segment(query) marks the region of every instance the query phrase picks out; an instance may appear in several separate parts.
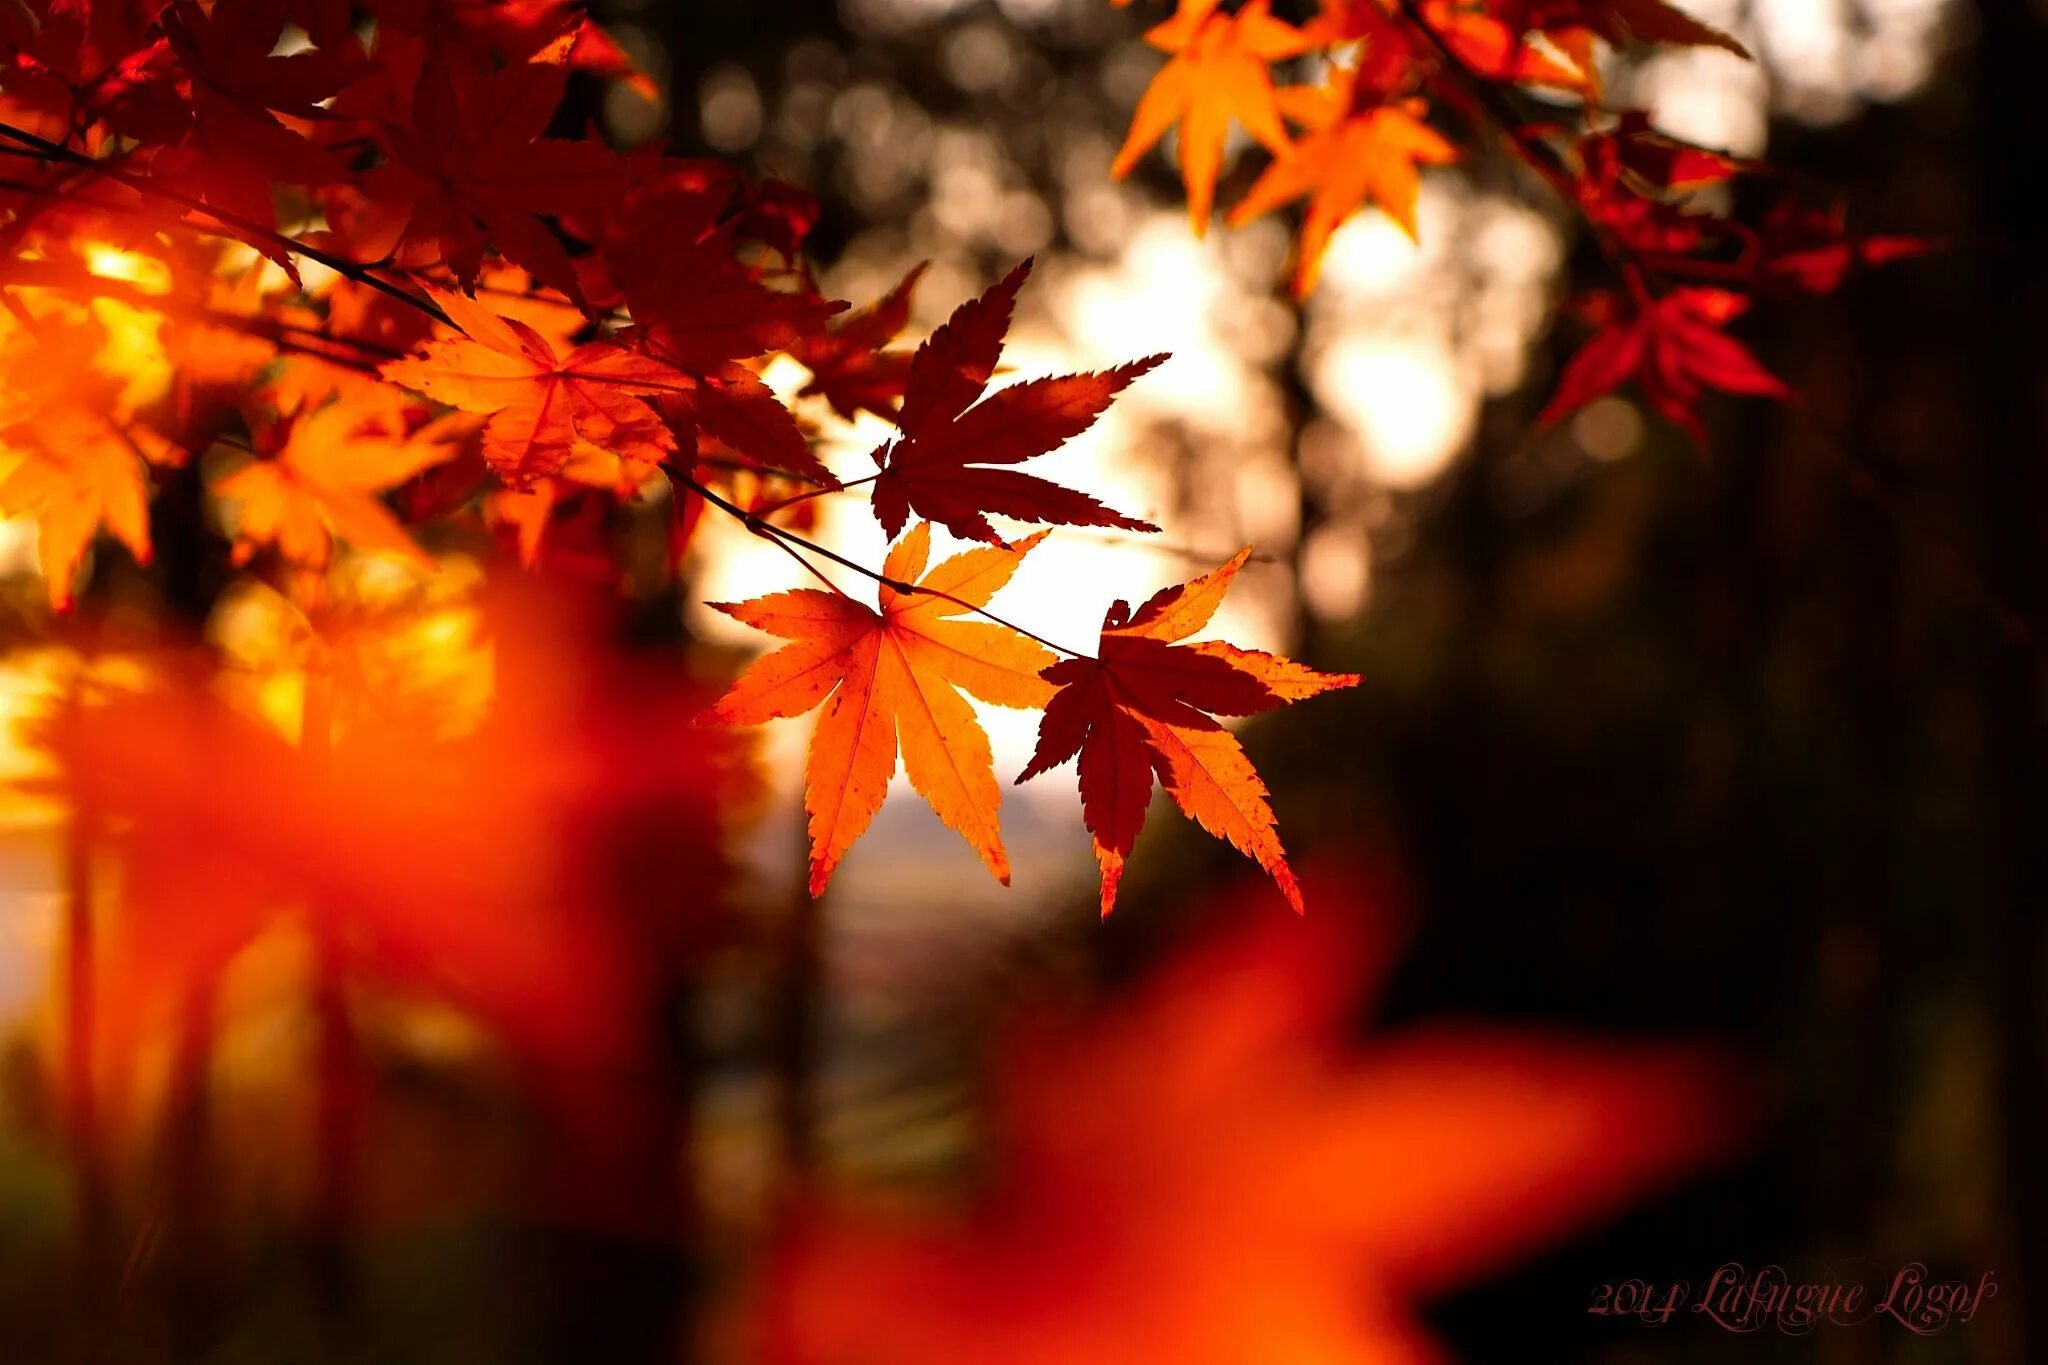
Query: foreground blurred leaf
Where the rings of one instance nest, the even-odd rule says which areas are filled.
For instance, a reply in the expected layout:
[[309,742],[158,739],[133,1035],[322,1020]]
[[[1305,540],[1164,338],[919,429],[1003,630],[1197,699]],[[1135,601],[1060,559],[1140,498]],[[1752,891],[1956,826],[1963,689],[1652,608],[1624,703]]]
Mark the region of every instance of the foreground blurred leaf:
[[1162,969],[1126,1004],[1031,1031],[1002,1068],[994,1182],[974,1207],[937,1217],[854,1209],[816,1210],[797,1219],[756,1300],[757,1343],[769,1365],[1111,1365],[1167,1360],[1177,1365],[1377,1365],[1438,1359],[1410,1305],[1478,1277],[1723,1152],[1738,1131],[1728,1076],[1706,1055],[1681,1049],[1623,1048],[1453,1024],[1411,1029],[1352,1052],[1344,1045],[1361,959],[1343,933],[1364,909],[1354,887],[1318,887],[1323,914],[1302,921],[1267,909]]

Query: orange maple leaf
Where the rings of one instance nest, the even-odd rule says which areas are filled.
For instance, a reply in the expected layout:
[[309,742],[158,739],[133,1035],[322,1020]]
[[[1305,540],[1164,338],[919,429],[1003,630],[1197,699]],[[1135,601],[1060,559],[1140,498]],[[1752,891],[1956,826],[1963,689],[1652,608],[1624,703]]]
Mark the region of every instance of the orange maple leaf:
[[999,1068],[989,1187],[966,1208],[917,1211],[838,1202],[803,1211],[788,1229],[754,1300],[750,1324],[764,1365],[829,1365],[858,1360],[904,1365],[1244,1365],[1267,1362],[1366,1365],[1443,1360],[1412,1306],[1473,1281],[1728,1152],[1742,1134],[1742,1096],[1725,1063],[1696,1047],[1615,1045],[1452,1023],[1416,1026],[1353,1048],[1360,952],[1341,936],[1360,906],[1354,890],[1319,884],[1317,916],[1239,915],[1233,930],[1181,953],[1118,1006],[1028,1023]]
[[577,439],[652,453],[652,460],[674,447],[674,439],[640,395],[659,392],[684,382],[672,367],[657,359],[599,339],[562,355],[540,332],[516,318],[498,314],[461,295],[433,289],[432,295],[463,334],[428,342],[421,354],[389,361],[380,369],[383,377],[461,410],[490,416],[483,430],[483,453],[493,473],[517,488],[560,469],[572,455]]
[[1323,87],[1293,87],[1279,93],[1286,116],[1312,131],[1271,163],[1230,213],[1227,222],[1236,227],[1305,195],[1311,199],[1299,236],[1294,291],[1304,298],[1314,286],[1328,241],[1338,225],[1368,201],[1378,204],[1412,239],[1416,237],[1416,205],[1420,187],[1419,164],[1445,164],[1457,158],[1457,148],[1421,120],[1421,101],[1363,107],[1357,104],[1356,71],[1338,68]]
[[455,455],[456,447],[441,439],[446,428],[405,432],[400,412],[377,413],[344,399],[309,412],[303,410],[280,416],[258,439],[276,455],[249,463],[215,485],[216,495],[239,501],[233,560],[243,565],[262,547],[274,544],[285,560],[308,571],[324,568],[330,558],[333,538],[337,535],[360,550],[392,552],[425,563],[429,561],[389,510],[374,496]]
[[1313,45],[1307,35],[1271,15],[1268,0],[1252,0],[1234,15],[1217,11],[1220,0],[1183,0],[1175,16],[1146,33],[1146,42],[1173,55],[1143,94],[1111,172],[1119,179],[1128,174],[1144,153],[1178,122],[1181,170],[1195,233],[1206,231],[1229,126],[1233,119],[1276,155],[1290,144],[1275,97],[1269,63],[1303,54]]
[[1061,689],[1046,706],[1034,755],[1016,781],[1020,783],[1078,755],[1083,814],[1102,873],[1101,911],[1110,914],[1126,860],[1145,819],[1155,774],[1184,814],[1260,863],[1296,910],[1303,908],[1300,889],[1283,853],[1263,783],[1235,737],[1212,716],[1253,714],[1361,681],[1356,674],[1323,674],[1286,658],[1216,642],[1177,644],[1208,624],[1250,553],[1249,548],[1209,575],[1160,591],[1133,613],[1122,600],[1110,607],[1101,632],[1099,657],[1061,661],[1042,675]]
[[106,333],[98,321],[82,314],[54,312],[0,336],[0,484],[0,516],[30,515],[39,525],[38,560],[51,606],[59,611],[70,608],[77,569],[102,526],[140,562],[150,561],[148,465],[181,463],[186,452],[132,418],[118,378],[113,377]]
[[985,466],[1016,464],[1044,454],[1090,427],[1127,385],[1167,358],[1159,354],[1105,371],[1029,380],[988,394],[984,391],[999,359],[1016,296],[1032,265],[1027,259],[981,296],[964,304],[911,358],[898,422],[902,436],[873,453],[881,472],[874,480],[871,505],[885,530],[894,538],[914,511],[962,538],[1002,543],[984,515],[992,513],[1028,522],[1106,526],[1151,533],[1158,526],[1113,511],[1091,497],[1030,474]]
[[45,415],[32,427],[0,437],[0,515],[30,514],[39,525],[38,562],[52,608],[62,611],[71,606],[76,569],[102,525],[143,564],[151,555],[147,511],[148,483],[144,462],[120,429],[80,412],[62,411]]
[[[838,593],[801,588],[719,608],[740,621],[794,642],[757,661],[703,717],[707,722],[734,726],[800,715],[831,698],[811,741],[804,781],[812,852],[809,889],[816,896],[881,806],[900,748],[906,776],[944,822],[961,834],[1005,885],[1011,873],[998,828],[1000,798],[989,741],[959,689],[992,704],[1016,708],[1041,707],[1053,690],[1039,675],[1055,656],[1005,625],[951,619],[986,604],[1045,533],[1002,547],[970,549],[925,571],[930,549],[930,526],[922,522],[891,549],[884,563],[879,612]],[[902,591],[892,585],[914,583],[921,591]]]

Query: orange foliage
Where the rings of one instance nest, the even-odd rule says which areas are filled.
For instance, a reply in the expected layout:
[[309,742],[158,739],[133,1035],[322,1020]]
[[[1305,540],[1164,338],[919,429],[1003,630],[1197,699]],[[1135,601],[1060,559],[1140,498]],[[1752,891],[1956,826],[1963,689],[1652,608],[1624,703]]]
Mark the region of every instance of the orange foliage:
[[[1301,30],[1274,20],[1263,0],[1226,14],[1215,0],[1177,0],[1175,15],[1145,37],[1171,55],[1139,101],[1114,170],[1121,177],[1178,121],[1181,170],[1196,232],[1208,223],[1230,119],[1241,123],[1273,158],[1227,214],[1234,227],[1306,199],[1292,284],[1298,299],[1311,292],[1333,231],[1360,209],[1375,204],[1413,238],[1420,165],[1445,164],[1461,154],[1448,114],[1466,124],[1465,146],[1497,140],[1576,209],[1635,299],[1629,321],[1602,332],[1567,374],[1550,412],[1566,411],[1636,372],[1653,407],[1703,444],[1696,404],[1704,389],[1782,397],[1779,386],[1709,319],[1704,332],[1690,324],[1706,294],[1728,299],[1721,321],[1738,313],[1751,292],[1831,292],[1853,271],[1921,254],[1929,243],[1900,235],[1851,235],[1838,209],[1820,209],[1780,193],[1758,228],[1677,199],[1691,188],[1769,169],[1653,131],[1650,111],[1602,107],[1598,61],[1601,43],[1713,47],[1747,60],[1749,53],[1734,37],[1661,0],[1322,0],[1315,17]],[[1559,125],[1525,122],[1513,93],[1531,87],[1575,102]],[[1318,58],[1321,85],[1275,84],[1305,54]],[[1306,130],[1290,139],[1283,118]]]
[[942,820],[962,835],[1005,885],[1011,873],[997,824],[1000,799],[987,738],[958,688],[994,705],[1028,708],[1043,706],[1052,689],[1037,675],[1054,660],[1049,650],[996,623],[953,619],[990,601],[1044,533],[1013,546],[970,550],[927,569],[931,528],[921,522],[893,548],[884,564],[879,613],[837,592],[796,589],[721,609],[740,621],[794,642],[759,661],[705,716],[715,724],[749,724],[802,714],[831,697],[812,740],[804,785],[811,843],[810,891],[822,892],[838,862],[879,810],[901,748],[904,771]]
[[[650,907],[609,899],[612,863],[650,810],[670,821],[664,838],[701,892],[714,887],[721,833],[751,802],[750,781],[731,743],[689,724],[702,699],[688,684],[610,655],[589,636],[587,605],[513,594],[481,615],[459,605],[352,625],[335,617],[304,681],[306,733],[295,738],[231,702],[178,655],[153,661],[153,682],[94,684],[45,722],[42,740],[60,763],[55,790],[103,829],[124,891],[100,973],[101,1082],[120,1101],[142,1058],[171,1034],[191,1002],[208,1000],[229,964],[275,927],[299,925],[362,985],[464,1011],[506,1046],[554,1120],[599,1142],[647,1084],[650,989],[668,962],[719,930],[714,922],[649,922]],[[423,636],[454,653],[450,684],[427,689],[411,656]],[[491,693],[480,719],[464,698],[477,680]]]
[[1269,71],[1269,63],[1304,53],[1311,45],[1304,34],[1270,14],[1269,0],[1252,0],[1234,15],[1219,10],[1220,0],[1184,0],[1174,18],[1148,31],[1146,41],[1173,56],[1149,86],[1135,113],[1129,133],[1112,166],[1115,176],[1127,175],[1151,146],[1178,124],[1179,157],[1192,222],[1198,235],[1206,229],[1230,124],[1234,120],[1271,151],[1284,151],[1289,145]]
[[1354,102],[1356,74],[1338,69],[1326,88],[1291,88],[1280,96],[1288,116],[1311,131],[1272,163],[1232,209],[1228,221],[1234,227],[1307,195],[1311,199],[1300,234],[1294,288],[1298,298],[1313,290],[1323,252],[1337,226],[1367,202],[1378,204],[1411,238],[1415,237],[1420,164],[1443,164],[1456,158],[1454,146],[1418,118],[1420,103],[1357,108]]
[[939,1214],[828,1205],[798,1217],[758,1293],[752,1329],[767,1365],[954,1365],[1121,1365],[1140,1360],[1212,1365],[1278,1360],[1357,1365],[1442,1358],[1415,1318],[1416,1303],[1477,1279],[1729,1150],[1743,1129],[1741,1100],[1723,1064],[1696,1049],[1616,1046],[1453,1023],[1418,1026],[1350,1045],[1360,975],[1376,976],[1385,950],[1361,953],[1360,937],[1381,932],[1354,881],[1319,886],[1317,917],[1278,916],[1269,903],[1237,906],[1232,929],[1168,962],[1128,1003],[1054,1023],[1027,1022],[1002,1071],[991,1184],[972,1206]]

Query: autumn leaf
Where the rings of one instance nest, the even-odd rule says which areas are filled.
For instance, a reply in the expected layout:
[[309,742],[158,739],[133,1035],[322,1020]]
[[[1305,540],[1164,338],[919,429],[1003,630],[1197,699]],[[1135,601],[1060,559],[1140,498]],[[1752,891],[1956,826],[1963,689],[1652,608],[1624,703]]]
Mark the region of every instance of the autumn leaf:
[[644,186],[627,200],[602,258],[635,322],[615,340],[667,365],[676,377],[659,404],[684,448],[692,448],[700,432],[761,468],[795,473],[824,485],[836,482],[829,469],[817,458],[795,417],[747,362],[813,334],[846,305],[804,289],[773,289],[737,258],[734,221],[712,221],[719,201],[681,174]]
[[71,607],[76,570],[102,527],[142,563],[150,561],[148,466],[181,464],[186,452],[132,416],[122,382],[110,372],[115,360],[105,327],[95,316],[59,311],[0,333],[0,516],[29,516],[39,525],[37,559],[51,606],[60,611]]
[[823,396],[841,417],[851,422],[864,410],[893,421],[901,403],[911,358],[909,353],[888,347],[909,322],[913,290],[930,263],[915,265],[894,288],[870,306],[844,315],[832,328],[805,336],[790,346],[789,353],[812,373],[799,396]]
[[1282,90],[1280,99],[1289,118],[1311,130],[1297,144],[1277,156],[1229,214],[1228,222],[1235,227],[1306,195],[1310,200],[1299,238],[1294,288],[1298,299],[1313,289],[1330,236],[1345,219],[1369,201],[1376,204],[1413,239],[1416,235],[1416,208],[1420,184],[1418,164],[1445,164],[1457,158],[1456,148],[1422,120],[1420,101],[1356,108],[1356,74],[1338,67],[1325,87]]
[[436,290],[432,296],[463,334],[427,342],[421,354],[389,361],[379,371],[384,378],[463,411],[489,415],[483,430],[483,453],[493,473],[515,489],[558,470],[571,456],[578,438],[652,452],[671,450],[675,440],[639,395],[674,386],[680,381],[672,367],[654,358],[605,341],[592,341],[563,355],[531,325],[492,311],[462,295]]
[[1651,407],[1685,432],[1699,448],[1706,447],[1706,433],[1696,408],[1705,389],[1788,400],[1793,392],[1765,369],[1749,350],[1721,329],[1749,306],[1746,297],[1720,290],[1684,287],[1645,305],[1629,303],[1607,294],[1594,294],[1588,310],[1605,324],[1568,362],[1554,396],[1538,419],[1546,425],[1632,380]]
[[[703,717],[709,724],[742,725],[800,715],[829,700],[812,739],[804,778],[811,845],[810,894],[821,894],[840,860],[878,812],[900,755],[909,781],[947,825],[961,834],[1005,885],[1011,872],[998,825],[1000,800],[988,739],[961,692],[1002,707],[1040,707],[1053,691],[1038,675],[1054,659],[1050,652],[1004,625],[953,619],[986,603],[1006,583],[1043,532],[1009,547],[976,548],[943,561],[925,573],[930,547],[930,525],[920,523],[893,548],[884,563],[879,612],[836,592],[800,588],[738,604],[715,604],[733,618],[792,642],[755,663]],[[902,591],[890,584],[913,584],[919,591]]]
[[1031,268],[1028,259],[980,297],[965,304],[911,358],[898,425],[902,435],[873,454],[881,471],[874,480],[871,505],[884,529],[894,538],[912,513],[939,523],[958,537],[1001,543],[985,514],[996,514],[1027,522],[1115,527],[1137,531],[1157,531],[1157,526],[1113,511],[1087,495],[1019,471],[990,467],[1020,463],[1048,452],[1089,428],[1126,386],[1167,358],[1155,355],[1105,371],[1031,380],[989,393],[985,388],[998,363],[1017,292]]
[[148,485],[144,462],[119,429],[79,413],[47,414],[33,429],[0,435],[0,516],[29,515],[39,525],[38,562],[52,608],[65,611],[72,605],[76,569],[102,526],[142,564],[151,558],[147,510]]
[[1660,131],[1643,111],[1626,111],[1610,129],[1580,138],[1577,151],[1588,176],[1607,183],[1627,176],[1660,193],[1682,193],[1725,182],[1741,172],[1756,169],[1756,163],[1678,139]]
[[[286,6],[278,0],[255,0],[203,9],[191,0],[174,0],[159,16],[166,40],[189,79],[178,87],[144,82],[124,110],[124,118],[140,130],[174,144],[153,149],[146,160],[151,177],[263,229],[276,225],[273,184],[313,185],[339,178],[342,167],[278,114],[302,118],[319,117],[318,102],[332,95],[358,68],[351,54],[306,50],[285,54],[274,53],[286,23]],[[231,221],[226,226],[297,278],[293,257],[272,238]]]
[[1546,49],[1524,41],[1522,29],[1491,11],[1512,12],[1505,6],[1481,7],[1454,0],[1422,0],[1411,7],[1398,0],[1321,0],[1317,14],[1304,31],[1319,45],[1356,44],[1348,69],[1356,74],[1355,106],[1361,110],[1376,102],[1394,102],[1415,91],[1439,63],[1439,43],[1463,65],[1484,78],[1502,83],[1543,86],[1584,96],[1592,95],[1595,81],[1587,43],[1578,43],[1567,33],[1550,38]]
[[739,221],[725,216],[728,196],[702,185],[681,171],[638,186],[612,214],[601,255],[613,286],[626,303],[646,347],[688,375],[713,374],[730,364],[791,346],[847,307],[808,288],[777,288],[739,259]]
[[173,0],[158,17],[169,45],[189,73],[225,97],[252,110],[271,110],[304,117],[317,116],[319,102],[334,94],[362,68],[360,58],[352,53],[307,48],[287,53],[276,51],[289,16],[286,0],[245,0],[204,9],[193,0]]
[[245,563],[261,548],[273,544],[286,561],[309,571],[326,567],[336,535],[359,550],[395,553],[423,563],[427,558],[376,495],[451,457],[456,449],[437,431],[404,432],[395,413],[374,413],[344,399],[312,411],[287,414],[260,432],[262,444],[276,448],[274,456],[250,462],[214,486],[216,495],[238,502],[234,562]]
[[1084,820],[1101,870],[1101,912],[1111,913],[1126,860],[1145,818],[1155,775],[1181,810],[1211,834],[1226,840],[1265,869],[1298,911],[1303,901],[1278,837],[1265,786],[1234,736],[1212,717],[1250,715],[1360,682],[1358,674],[1323,674],[1286,658],[1216,642],[1178,644],[1207,625],[1251,552],[1247,549],[1210,575],[1158,592],[1133,614],[1125,602],[1114,603],[1104,620],[1097,657],[1060,661],[1042,675],[1061,689],[1046,706],[1035,753],[1016,781],[1020,783],[1078,756]]
[[1269,0],[1252,0],[1234,15],[1219,10],[1219,0],[1182,0],[1174,17],[1146,33],[1146,42],[1173,56],[1154,78],[1136,108],[1128,134],[1111,168],[1117,179],[1129,174],[1143,154],[1178,123],[1180,164],[1194,230],[1199,236],[1206,229],[1230,123],[1234,120],[1276,155],[1289,146],[1269,68],[1271,63],[1300,55],[1312,46],[1307,35],[1271,15]]
[[422,66],[407,123],[383,125],[391,159],[362,178],[366,195],[398,207],[401,217],[395,237],[400,255],[423,246],[448,267],[465,290],[474,289],[487,245],[531,272],[539,280],[571,298],[581,300],[581,287],[570,256],[541,217],[599,207],[622,192],[630,180],[629,164],[595,140],[542,137],[561,99],[567,69],[549,62],[518,62],[490,75],[475,74],[461,61],[429,61]]
[[1853,272],[1920,256],[1935,250],[1938,244],[1930,239],[1894,234],[1860,234],[1849,231],[1846,206],[1839,202],[1817,208],[1788,199],[1773,208],[1756,233],[1749,262],[1758,280],[1823,295],[1839,288]]
[[1410,1025],[1355,1044],[1360,975],[1377,970],[1358,946],[1366,906],[1353,879],[1320,879],[1317,915],[1297,920],[1267,903],[1229,907],[1225,931],[1183,950],[1116,1004],[1083,1010],[1043,1010],[1022,1022],[999,1057],[984,1192],[963,1204],[922,1209],[822,1198],[793,1216],[756,1292],[749,1324],[763,1364],[1016,1365],[1248,1365],[1259,1362],[1371,1365],[1443,1359],[1418,1314],[1426,1302],[1470,1284],[1731,1152],[1742,1139],[1747,1098],[1724,1060],[1700,1047],[1633,1045],[1451,1022]]
[[1553,33],[1585,28],[1617,46],[1639,43],[1718,47],[1742,59],[1751,57],[1746,48],[1730,35],[1661,0],[1531,0],[1523,10],[1522,25],[1525,29]]

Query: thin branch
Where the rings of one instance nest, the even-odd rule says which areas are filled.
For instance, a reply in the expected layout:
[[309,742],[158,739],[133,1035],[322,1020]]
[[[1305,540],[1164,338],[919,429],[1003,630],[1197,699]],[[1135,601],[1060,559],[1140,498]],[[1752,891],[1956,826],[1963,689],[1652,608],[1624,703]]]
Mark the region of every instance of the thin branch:
[[1399,0],[1399,16],[1424,38],[1437,55],[1441,67],[1455,77],[1458,90],[1514,150],[1519,160],[1534,170],[1586,225],[1602,252],[1617,269],[1626,272],[1632,260],[1604,225],[1589,217],[1577,192],[1576,179],[1567,165],[1542,142],[1528,136],[1522,120],[1499,87],[1468,65],[1423,13],[1419,0]]
[[[671,479],[694,492],[708,503],[738,520],[753,534],[782,542],[786,550],[796,554],[798,548],[818,555],[896,592],[934,597],[949,602],[1071,658],[1088,659],[1094,657],[1059,644],[1001,617],[981,606],[944,591],[894,579],[796,533],[774,525],[729,501],[695,479],[671,469]],[[807,565],[815,573],[819,573],[814,565]]]
[[799,504],[834,493],[845,491],[874,482],[881,476],[877,473],[833,486],[821,485],[805,492],[787,497],[757,509],[755,515],[765,517]]
[[195,197],[132,174],[0,120],[0,135],[47,154],[50,159],[73,165],[147,195],[151,195],[209,217],[245,238],[254,238],[313,261],[422,312],[447,325],[454,325],[438,305],[380,277],[362,264],[309,245],[254,220],[211,205]]

